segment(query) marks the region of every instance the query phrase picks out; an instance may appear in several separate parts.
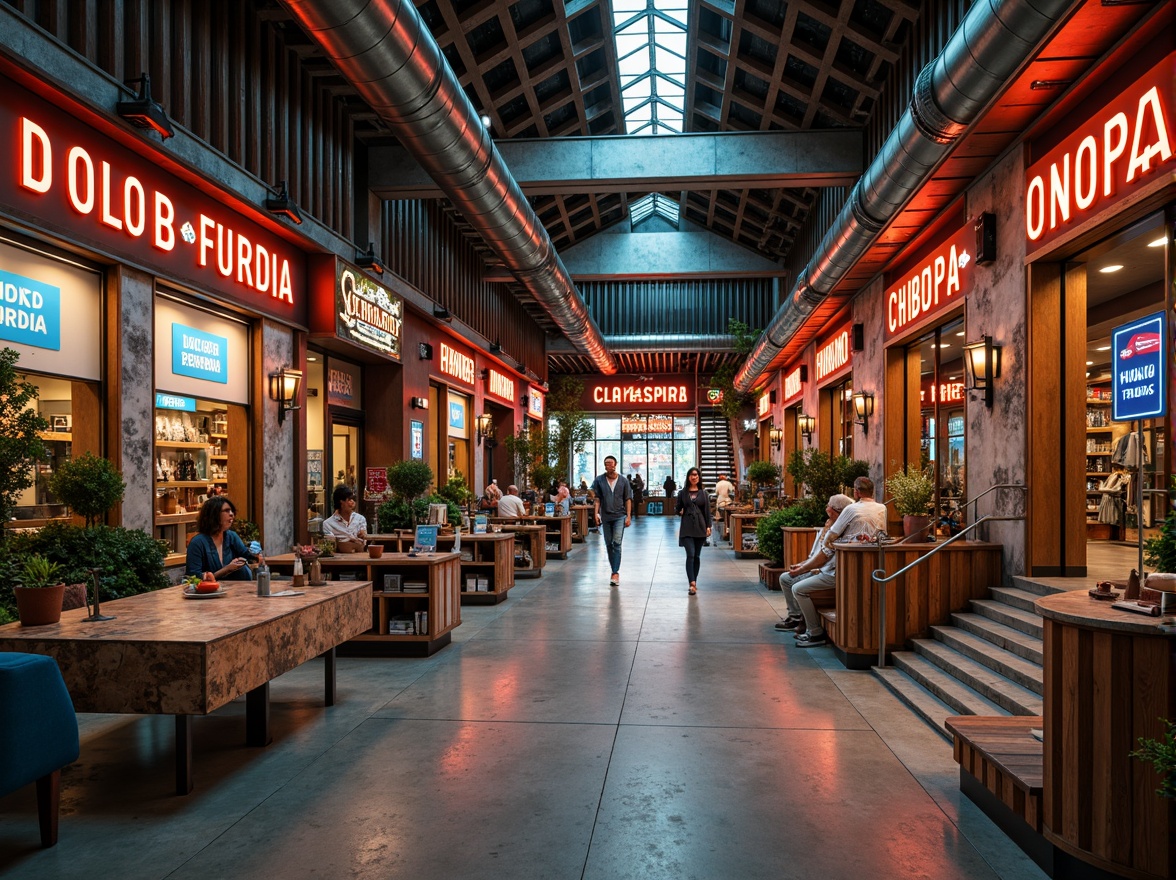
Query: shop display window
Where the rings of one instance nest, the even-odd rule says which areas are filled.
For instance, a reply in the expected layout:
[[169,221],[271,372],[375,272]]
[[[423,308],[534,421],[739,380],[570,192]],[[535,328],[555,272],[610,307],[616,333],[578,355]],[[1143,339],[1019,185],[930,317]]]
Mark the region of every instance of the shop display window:
[[587,417],[593,431],[593,437],[584,443],[584,451],[575,455],[573,468],[576,483],[583,479],[590,484],[595,475],[603,473],[603,459],[612,454],[618,459],[618,472],[626,478],[640,474],[646,493],[658,494],[668,474],[680,487],[688,470],[698,464],[697,421],[693,416],[677,416],[666,414],[634,414],[622,417]]
[[156,536],[168,544],[167,565],[182,564],[190,540],[195,533],[200,507],[207,498],[216,495],[229,495],[237,509],[239,521],[248,519],[248,432],[246,407],[158,392],[154,417],[155,523]]

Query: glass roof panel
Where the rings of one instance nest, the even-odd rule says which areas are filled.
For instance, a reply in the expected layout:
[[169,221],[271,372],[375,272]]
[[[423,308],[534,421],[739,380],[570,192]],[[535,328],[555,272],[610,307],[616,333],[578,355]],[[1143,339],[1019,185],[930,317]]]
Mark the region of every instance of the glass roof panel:
[[[623,98],[626,131],[654,133],[680,132],[684,127],[685,60],[689,3],[685,0],[614,0],[612,5],[614,30]],[[663,99],[650,101],[651,95]],[[642,77],[652,72],[657,76]]]

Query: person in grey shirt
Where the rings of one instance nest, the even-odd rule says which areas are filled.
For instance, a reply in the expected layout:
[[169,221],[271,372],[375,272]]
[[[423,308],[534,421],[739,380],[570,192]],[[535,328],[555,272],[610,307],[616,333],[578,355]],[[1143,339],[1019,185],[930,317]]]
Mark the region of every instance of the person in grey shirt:
[[508,486],[507,494],[500,499],[498,503],[498,516],[503,517],[518,517],[526,515],[526,511],[517,486],[512,484]]
[[633,495],[629,482],[617,475],[617,459],[610,455],[604,458],[605,473],[597,476],[593,483],[592,490],[595,496],[595,520],[600,524],[605,542],[611,569],[610,586],[618,586],[622,544],[624,531],[631,523]]

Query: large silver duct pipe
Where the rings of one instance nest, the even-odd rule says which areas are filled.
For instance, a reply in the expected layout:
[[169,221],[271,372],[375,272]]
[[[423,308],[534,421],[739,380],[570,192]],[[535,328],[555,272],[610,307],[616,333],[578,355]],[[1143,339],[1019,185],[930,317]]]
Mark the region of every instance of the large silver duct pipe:
[[282,0],[283,4],[415,158],[575,346],[592,359],[597,370],[608,375],[617,371],[602,337],[545,230],[502,159],[436,43],[409,0]]
[[[682,353],[727,352],[736,350],[736,338],[728,334],[631,334],[629,335],[605,335],[604,340],[610,351],[615,353],[628,352],[669,352]],[[570,353],[572,347],[557,341],[548,348],[549,354],[557,355]]]
[[974,4],[939,56],[922,70],[909,106],[866,170],[789,295],[761,335],[733,383],[738,390],[748,392],[813,311],[855,265],[918,188],[924,184],[967,127],[1003,88],[1006,82],[1029,57],[1037,44],[1077,0],[983,0]]

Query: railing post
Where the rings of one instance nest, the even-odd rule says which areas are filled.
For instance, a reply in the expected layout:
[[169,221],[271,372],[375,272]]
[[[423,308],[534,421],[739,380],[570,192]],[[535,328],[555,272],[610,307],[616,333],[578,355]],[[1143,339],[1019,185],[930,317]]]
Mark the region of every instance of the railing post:
[[[883,581],[879,581],[880,589],[879,626],[878,666],[885,669],[886,663],[886,610],[887,584]],[[875,536],[878,546],[878,570],[885,576],[885,548],[884,537],[886,533],[884,529],[879,529]]]

